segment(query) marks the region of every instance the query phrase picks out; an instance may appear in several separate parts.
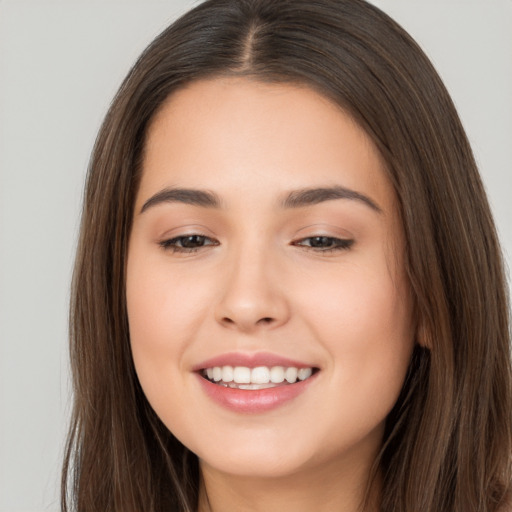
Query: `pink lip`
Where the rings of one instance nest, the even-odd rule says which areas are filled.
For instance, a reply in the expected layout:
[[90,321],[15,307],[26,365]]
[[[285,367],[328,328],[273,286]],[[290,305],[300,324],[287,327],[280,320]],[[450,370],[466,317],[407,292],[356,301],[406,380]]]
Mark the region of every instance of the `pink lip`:
[[270,367],[275,366],[294,367],[301,368],[314,367],[314,365],[294,360],[278,355],[266,352],[250,353],[233,352],[224,354],[211,358],[193,366],[192,371],[198,371],[207,368],[211,368],[217,366],[243,366],[250,367],[265,366]]
[[298,381],[293,384],[286,384],[270,388],[255,390],[245,390],[226,387],[211,382],[202,376],[201,370],[214,367],[231,366],[241,366],[250,367],[265,366],[269,367],[278,366],[302,368],[312,367],[317,369],[315,365],[302,362],[275,354],[265,352],[249,353],[234,352],[220,355],[201,362],[192,368],[196,374],[203,390],[214,402],[226,408],[239,413],[261,413],[279,407],[302,394],[316,378],[319,372],[314,373],[311,377],[303,381]]
[[307,379],[303,381],[298,381],[293,384],[284,385],[258,390],[245,390],[226,387],[213,383],[203,377],[200,373],[196,373],[203,390],[213,401],[222,406],[235,412],[242,413],[260,413],[274,409],[288,402],[302,394],[316,378],[320,372],[317,372]]

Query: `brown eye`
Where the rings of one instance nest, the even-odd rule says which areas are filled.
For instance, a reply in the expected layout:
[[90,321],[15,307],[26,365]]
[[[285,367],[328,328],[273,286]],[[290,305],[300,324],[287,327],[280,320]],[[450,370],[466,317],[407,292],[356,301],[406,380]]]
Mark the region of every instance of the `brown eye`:
[[353,245],[354,241],[353,239],[340,239],[335,237],[323,236],[315,236],[302,239],[292,244],[306,248],[310,248],[317,251],[324,252],[349,249]]
[[187,236],[179,237],[176,240],[178,245],[184,248],[195,248],[204,246],[207,239],[207,237],[200,235],[191,235]]
[[311,237],[309,243],[311,247],[318,248],[331,248],[334,244],[334,239],[329,237],[323,236],[320,236],[316,237]]
[[160,242],[159,245],[165,249],[175,252],[192,252],[208,246],[218,245],[218,242],[206,236],[198,234],[192,234],[188,235],[184,235]]

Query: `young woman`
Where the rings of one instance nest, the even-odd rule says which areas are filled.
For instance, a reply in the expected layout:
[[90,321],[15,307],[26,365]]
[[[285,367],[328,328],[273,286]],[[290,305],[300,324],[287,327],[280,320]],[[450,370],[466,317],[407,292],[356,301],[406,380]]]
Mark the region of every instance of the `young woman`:
[[504,512],[509,506],[512,401],[507,298],[502,260],[491,215],[471,151],[452,102],[430,63],[410,37],[380,10],[360,0],[209,0],[195,8],[162,33],[142,55],[119,90],[99,135],[88,177],[73,289],[71,351],[76,402],[63,474],[63,511],[229,511]]

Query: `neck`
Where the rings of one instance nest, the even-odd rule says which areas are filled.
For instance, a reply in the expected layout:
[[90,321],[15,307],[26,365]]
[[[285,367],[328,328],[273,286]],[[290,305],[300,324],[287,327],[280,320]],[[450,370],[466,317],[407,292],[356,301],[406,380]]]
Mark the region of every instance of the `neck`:
[[220,512],[228,510],[235,510],[239,512],[280,512],[284,510],[292,510],[296,512],[331,512],[335,510],[339,512],[378,512],[379,478],[375,478],[368,497],[367,491],[370,468],[353,465],[344,468],[323,466],[285,476],[275,477],[260,477],[233,475],[220,472],[201,461],[202,486],[200,491],[198,512]]

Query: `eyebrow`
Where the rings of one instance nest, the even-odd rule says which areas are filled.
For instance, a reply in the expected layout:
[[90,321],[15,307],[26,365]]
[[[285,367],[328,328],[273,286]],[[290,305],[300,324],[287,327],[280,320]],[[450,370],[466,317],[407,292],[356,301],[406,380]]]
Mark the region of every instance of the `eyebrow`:
[[[345,199],[358,201],[369,207],[377,213],[382,213],[382,209],[369,197],[356,191],[340,186],[333,186],[331,187],[307,188],[291,191],[287,195],[281,203],[281,206],[286,209],[306,207],[327,201],[339,199]],[[216,194],[208,190],[204,190],[181,188],[165,188],[154,195],[147,200],[142,207],[140,213],[142,213],[150,208],[163,203],[180,203],[207,208],[213,208],[217,209],[221,208],[222,202]]]
[[221,204],[220,198],[214,193],[210,191],[204,190],[177,188],[165,188],[154,195],[145,202],[141,209],[140,213],[142,213],[151,207],[164,203],[172,203],[176,202],[208,208],[220,208]]
[[378,205],[378,204],[369,197],[356,191],[340,186],[331,186],[333,187],[307,188],[293,191],[289,193],[282,203],[283,208],[298,208],[312,205],[332,200],[341,199],[355,200],[361,202],[373,210],[378,213],[382,213],[382,209]]

